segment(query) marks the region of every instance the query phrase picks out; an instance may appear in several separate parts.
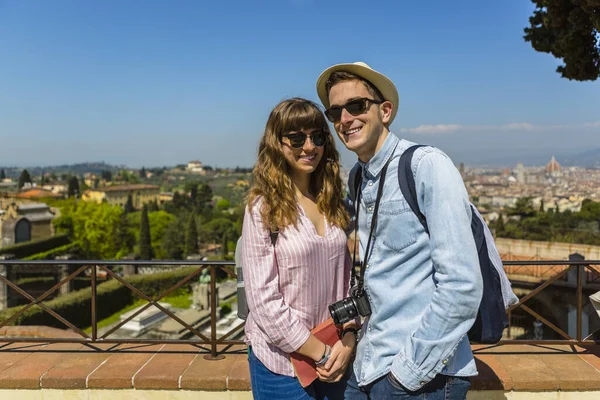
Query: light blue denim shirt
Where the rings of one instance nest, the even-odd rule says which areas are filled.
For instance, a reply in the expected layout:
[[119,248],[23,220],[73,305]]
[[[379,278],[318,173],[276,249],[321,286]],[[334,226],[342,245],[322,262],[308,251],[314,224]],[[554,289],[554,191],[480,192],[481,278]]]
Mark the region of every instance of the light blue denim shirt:
[[[439,373],[458,376],[478,375],[466,333],[474,323],[482,296],[483,286],[475,243],[471,231],[471,212],[465,187],[460,175],[448,156],[438,149],[427,147],[418,149],[413,156],[412,170],[415,177],[419,206],[427,220],[430,236],[426,232],[404,198],[399,187],[397,175],[399,156],[414,143],[396,138],[391,132],[379,152],[367,163],[359,162],[363,170],[359,220],[360,256],[363,260],[371,224],[382,169],[389,158],[393,157],[388,168],[369,260],[366,260],[365,287],[373,314],[364,321],[354,367],[359,386],[366,385],[391,372],[396,379],[409,390],[417,390],[431,380]],[[351,182],[358,164],[350,175]]]

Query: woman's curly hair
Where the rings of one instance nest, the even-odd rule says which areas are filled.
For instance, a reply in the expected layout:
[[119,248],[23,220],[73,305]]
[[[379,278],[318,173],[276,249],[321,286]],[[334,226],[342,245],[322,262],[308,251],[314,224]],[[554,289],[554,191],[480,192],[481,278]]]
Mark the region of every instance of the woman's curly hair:
[[316,104],[311,101],[299,97],[281,101],[271,112],[259,145],[257,162],[253,170],[253,183],[246,202],[251,208],[258,199],[262,198],[261,216],[264,225],[272,230],[284,228],[290,224],[296,226],[298,215],[298,206],[295,189],[291,177],[291,171],[282,150],[282,135],[291,131],[307,129],[321,129],[328,133],[323,156],[315,171],[310,175],[310,192],[316,196],[318,210],[326,217],[328,222],[343,229],[349,225],[349,215],[343,203],[345,195],[340,175],[340,160],[332,135],[322,112]]

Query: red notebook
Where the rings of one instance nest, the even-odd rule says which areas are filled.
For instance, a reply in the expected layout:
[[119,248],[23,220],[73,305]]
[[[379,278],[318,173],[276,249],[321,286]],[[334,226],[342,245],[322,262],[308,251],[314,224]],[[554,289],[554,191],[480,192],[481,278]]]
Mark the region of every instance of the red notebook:
[[[318,378],[314,361],[310,358],[296,353],[291,353],[290,358],[297,377],[302,387],[306,387],[311,384],[314,380]],[[316,337],[324,343],[332,347],[340,338],[340,331],[333,322],[333,318],[330,318],[316,327],[310,332]]]

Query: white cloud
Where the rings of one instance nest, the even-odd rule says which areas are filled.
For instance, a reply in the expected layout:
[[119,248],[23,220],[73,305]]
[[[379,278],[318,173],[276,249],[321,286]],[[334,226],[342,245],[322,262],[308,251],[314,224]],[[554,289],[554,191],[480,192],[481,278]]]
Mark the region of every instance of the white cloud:
[[524,131],[528,132],[572,129],[593,128],[600,128],[600,121],[588,122],[580,124],[562,125],[539,125],[526,122],[518,122],[499,125],[471,125],[449,124],[427,125],[421,125],[414,128],[400,128],[400,132],[405,133],[411,133],[421,135],[441,135],[459,132],[475,132],[498,131],[508,131],[515,132]]
[[525,130],[529,131],[533,130],[537,128],[536,126],[530,123],[526,122],[522,123],[512,123],[505,125],[504,125],[499,129],[506,130]]
[[400,131],[405,133],[428,134],[436,135],[437,134],[453,133],[463,128],[461,125],[453,124],[439,124],[437,125],[422,125],[415,128],[401,128]]

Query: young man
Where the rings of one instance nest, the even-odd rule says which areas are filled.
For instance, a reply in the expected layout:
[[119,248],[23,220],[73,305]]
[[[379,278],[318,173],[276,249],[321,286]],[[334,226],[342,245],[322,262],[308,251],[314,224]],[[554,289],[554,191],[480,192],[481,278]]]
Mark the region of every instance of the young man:
[[[467,334],[475,320],[481,299],[483,286],[476,248],[471,231],[471,212],[464,184],[459,173],[448,156],[438,149],[427,147],[417,148],[412,159],[412,172],[415,179],[419,208],[426,218],[429,230],[428,234],[408,205],[399,187],[397,174],[399,158],[413,143],[400,139],[388,130],[397,113],[399,98],[395,85],[385,76],[361,62],[331,66],[317,80],[317,92],[341,141],[359,157],[350,175],[349,186],[354,185],[354,174],[362,172],[361,185],[357,192],[358,203],[358,231],[361,259],[365,263],[364,288],[371,307],[371,315],[366,318],[362,327],[353,372],[346,391],[346,399],[422,398],[425,393],[428,399],[464,399],[470,385],[468,377],[477,373]],[[382,170],[389,161],[376,222],[373,228],[370,253],[365,257]],[[327,379],[327,373],[322,373],[322,379]]]

